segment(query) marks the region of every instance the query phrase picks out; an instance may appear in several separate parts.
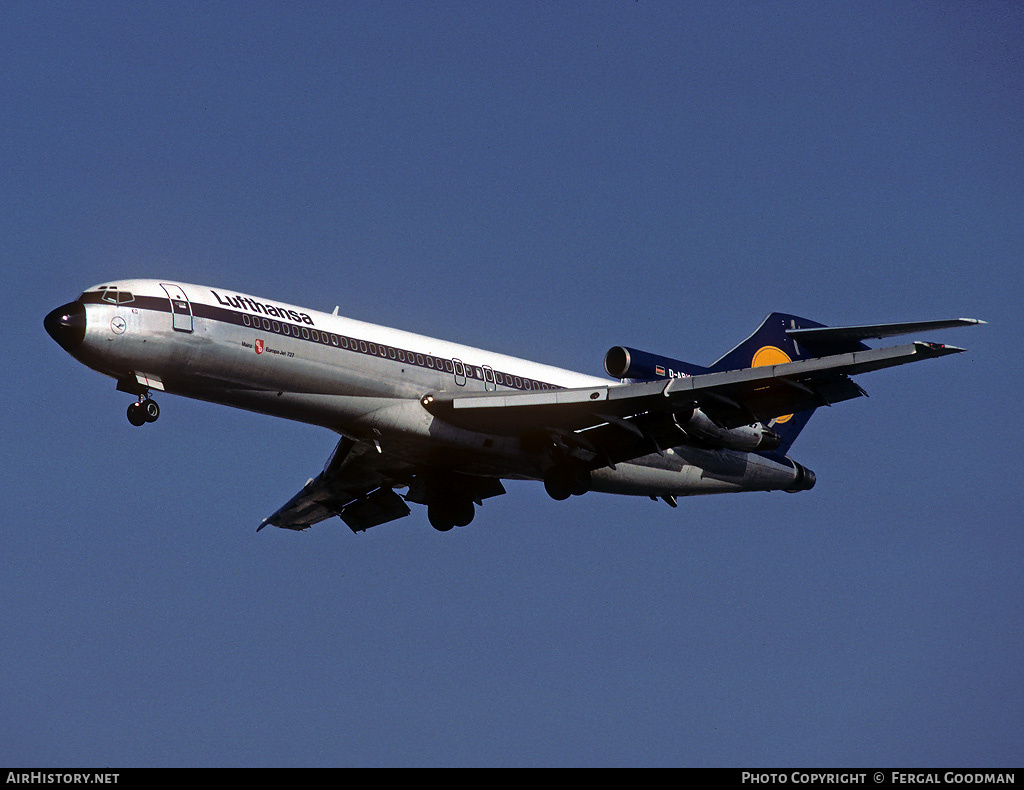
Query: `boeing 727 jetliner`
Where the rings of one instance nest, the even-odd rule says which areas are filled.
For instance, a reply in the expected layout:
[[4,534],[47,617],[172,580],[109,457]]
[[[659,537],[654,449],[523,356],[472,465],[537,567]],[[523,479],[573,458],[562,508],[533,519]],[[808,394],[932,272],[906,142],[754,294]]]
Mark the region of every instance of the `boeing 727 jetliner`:
[[151,393],[163,391],[321,426],[341,436],[323,470],[261,524],[299,530],[338,515],[355,533],[410,514],[409,502],[426,505],[429,522],[441,532],[470,523],[483,500],[504,493],[502,479],[539,480],[556,501],[593,491],[659,498],[675,508],[679,496],[750,491],[812,489],[816,476],[786,454],[815,409],[866,394],[850,376],[964,350],[924,341],[873,349],[862,341],[984,322],[971,319],[834,327],[775,312],[747,339],[708,368],[626,347],[612,347],[603,361],[612,381],[342,317],[216,288],[154,280],[120,280],[96,286],[44,317],[45,330],[76,360],[117,380],[117,389],[136,396],[126,415],[136,427],[156,420],[161,412]]

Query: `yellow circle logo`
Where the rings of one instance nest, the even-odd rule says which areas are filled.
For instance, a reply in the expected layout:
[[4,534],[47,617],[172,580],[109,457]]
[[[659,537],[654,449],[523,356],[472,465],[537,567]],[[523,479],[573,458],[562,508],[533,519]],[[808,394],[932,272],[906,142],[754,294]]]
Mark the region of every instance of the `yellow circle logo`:
[[[752,360],[751,367],[753,368],[772,365],[783,364],[792,362],[791,358],[780,348],[773,346],[764,346],[755,353]],[[789,421],[794,415],[791,414],[777,417],[771,421],[771,425],[783,424]]]

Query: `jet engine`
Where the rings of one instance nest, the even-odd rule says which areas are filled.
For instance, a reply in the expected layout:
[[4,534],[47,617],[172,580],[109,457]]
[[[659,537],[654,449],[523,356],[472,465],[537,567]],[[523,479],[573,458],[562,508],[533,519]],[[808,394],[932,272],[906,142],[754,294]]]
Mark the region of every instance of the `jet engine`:
[[604,363],[606,372],[614,378],[641,381],[688,376],[707,372],[706,368],[681,361],[622,346],[617,346],[610,349],[606,354]]
[[690,410],[678,411],[673,414],[673,419],[677,427],[690,438],[700,443],[746,452],[775,450],[781,445],[781,437],[774,430],[760,423],[734,428],[725,428],[717,424],[700,409],[695,406]]
[[814,487],[816,480],[815,473],[798,463],[789,459],[793,465],[794,469],[794,481],[790,488],[783,489],[789,493],[795,493],[801,491],[809,490]]
[[[735,428],[723,428],[694,404],[691,409],[676,412],[673,417],[676,427],[695,443],[747,452],[776,450],[781,444],[781,437],[772,429],[759,423]],[[691,376],[709,372],[707,368],[682,361],[623,346],[615,346],[606,353],[604,364],[609,375],[622,380],[643,381]]]

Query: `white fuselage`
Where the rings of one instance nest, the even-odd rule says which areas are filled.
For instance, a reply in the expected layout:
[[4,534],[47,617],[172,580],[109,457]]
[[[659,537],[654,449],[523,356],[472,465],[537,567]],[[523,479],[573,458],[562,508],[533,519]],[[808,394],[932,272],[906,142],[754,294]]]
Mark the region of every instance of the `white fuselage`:
[[[427,393],[545,390],[610,385],[608,380],[339,316],[216,288],[155,280],[121,280],[89,289],[79,299],[85,310],[84,337],[70,352],[83,363],[118,380],[120,388],[130,391],[159,390],[322,426],[354,440],[374,443],[379,450],[415,465],[454,466],[462,473],[503,478],[542,479],[546,458],[526,448],[516,436],[469,431],[434,417],[419,401]],[[787,488],[794,481],[794,467],[758,454],[683,446],[593,471],[592,489],[614,493],[666,496]]]

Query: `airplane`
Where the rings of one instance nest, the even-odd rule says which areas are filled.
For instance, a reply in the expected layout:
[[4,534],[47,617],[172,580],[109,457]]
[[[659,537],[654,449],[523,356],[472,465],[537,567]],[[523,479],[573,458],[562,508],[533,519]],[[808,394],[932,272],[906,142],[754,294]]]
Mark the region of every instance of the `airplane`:
[[850,376],[965,350],[928,341],[871,349],[862,341],[984,323],[976,318],[834,327],[775,311],[745,340],[708,367],[624,346],[611,347],[604,358],[605,379],[356,320],[272,300],[225,289],[150,279],[127,279],[94,286],[44,317],[46,332],[77,361],[116,380],[116,389],[135,396],[126,413],[133,427],[155,422],[161,411],[151,393],[166,392],[320,426],[341,437],[321,472],[259,525],[302,530],[336,515],[355,533],[410,515],[409,502],[426,506],[429,523],[440,532],[469,524],[484,500],[506,493],[502,480],[541,480],[548,495],[562,501],[591,491],[649,497],[675,507],[681,496],[756,491],[802,492],[815,486],[815,474],[787,454],[815,410],[867,394]]

